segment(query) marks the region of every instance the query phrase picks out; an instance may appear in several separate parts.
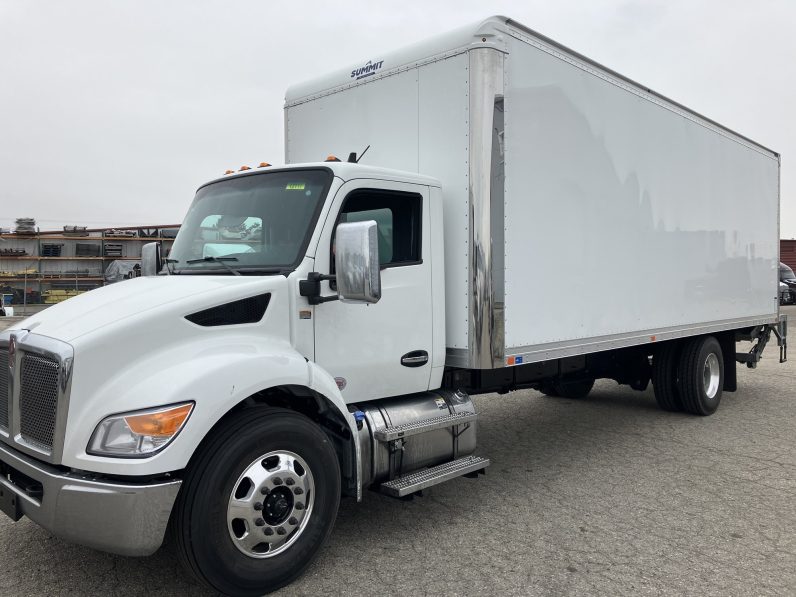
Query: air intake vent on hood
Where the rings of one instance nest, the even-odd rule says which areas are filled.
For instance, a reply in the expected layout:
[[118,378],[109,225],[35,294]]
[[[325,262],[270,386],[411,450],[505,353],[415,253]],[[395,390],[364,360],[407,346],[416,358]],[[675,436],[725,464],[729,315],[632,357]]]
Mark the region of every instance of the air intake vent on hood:
[[261,295],[228,303],[197,312],[186,316],[188,320],[198,325],[207,327],[253,323],[260,321],[264,315],[270,299],[270,292]]

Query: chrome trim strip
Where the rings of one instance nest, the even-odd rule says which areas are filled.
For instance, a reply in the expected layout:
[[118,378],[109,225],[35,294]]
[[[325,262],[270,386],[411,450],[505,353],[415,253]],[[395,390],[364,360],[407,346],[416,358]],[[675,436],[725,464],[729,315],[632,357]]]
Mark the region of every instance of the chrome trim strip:
[[503,95],[503,53],[489,48],[474,48],[469,53],[469,110],[470,122],[469,155],[469,265],[468,288],[469,321],[468,326],[469,367],[487,369],[502,365],[503,339],[496,337],[496,322],[495,301],[492,276],[491,171],[494,109],[496,100]]
[[[4,427],[0,424],[0,439],[5,439],[9,437],[10,426],[11,422],[11,398],[12,394],[11,389],[11,377],[13,372],[10,363],[10,358],[6,357],[0,364],[0,367],[4,367],[8,369],[6,395],[7,402],[6,407],[6,414],[8,423],[8,427]],[[0,349],[8,350],[10,342],[10,335],[6,335],[6,338],[0,338]]]

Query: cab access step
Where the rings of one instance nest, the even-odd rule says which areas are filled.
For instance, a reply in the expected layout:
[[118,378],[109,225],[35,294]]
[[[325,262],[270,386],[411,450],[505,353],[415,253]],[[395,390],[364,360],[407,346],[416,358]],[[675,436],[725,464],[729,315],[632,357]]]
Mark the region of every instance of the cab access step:
[[474,476],[485,472],[485,468],[490,465],[490,460],[479,456],[469,456],[409,474],[381,484],[379,488],[382,493],[391,497],[401,498],[409,496],[430,487],[461,476]]

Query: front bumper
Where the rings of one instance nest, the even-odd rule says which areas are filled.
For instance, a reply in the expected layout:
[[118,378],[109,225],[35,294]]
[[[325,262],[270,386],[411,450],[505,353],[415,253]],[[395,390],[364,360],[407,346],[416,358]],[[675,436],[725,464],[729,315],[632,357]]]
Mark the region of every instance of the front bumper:
[[92,480],[88,475],[61,471],[27,456],[8,446],[0,444],[0,487],[15,494],[22,513],[57,537],[96,549],[127,556],[144,556],[153,554],[162,543],[172,508],[180,488],[181,480],[141,484]]

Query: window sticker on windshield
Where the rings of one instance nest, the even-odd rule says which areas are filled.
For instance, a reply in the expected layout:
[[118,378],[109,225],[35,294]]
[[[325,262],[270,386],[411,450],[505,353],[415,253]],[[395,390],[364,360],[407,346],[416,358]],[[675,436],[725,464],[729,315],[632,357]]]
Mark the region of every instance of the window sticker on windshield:
[[286,186],[286,190],[304,190],[305,188],[305,183],[288,183]]

